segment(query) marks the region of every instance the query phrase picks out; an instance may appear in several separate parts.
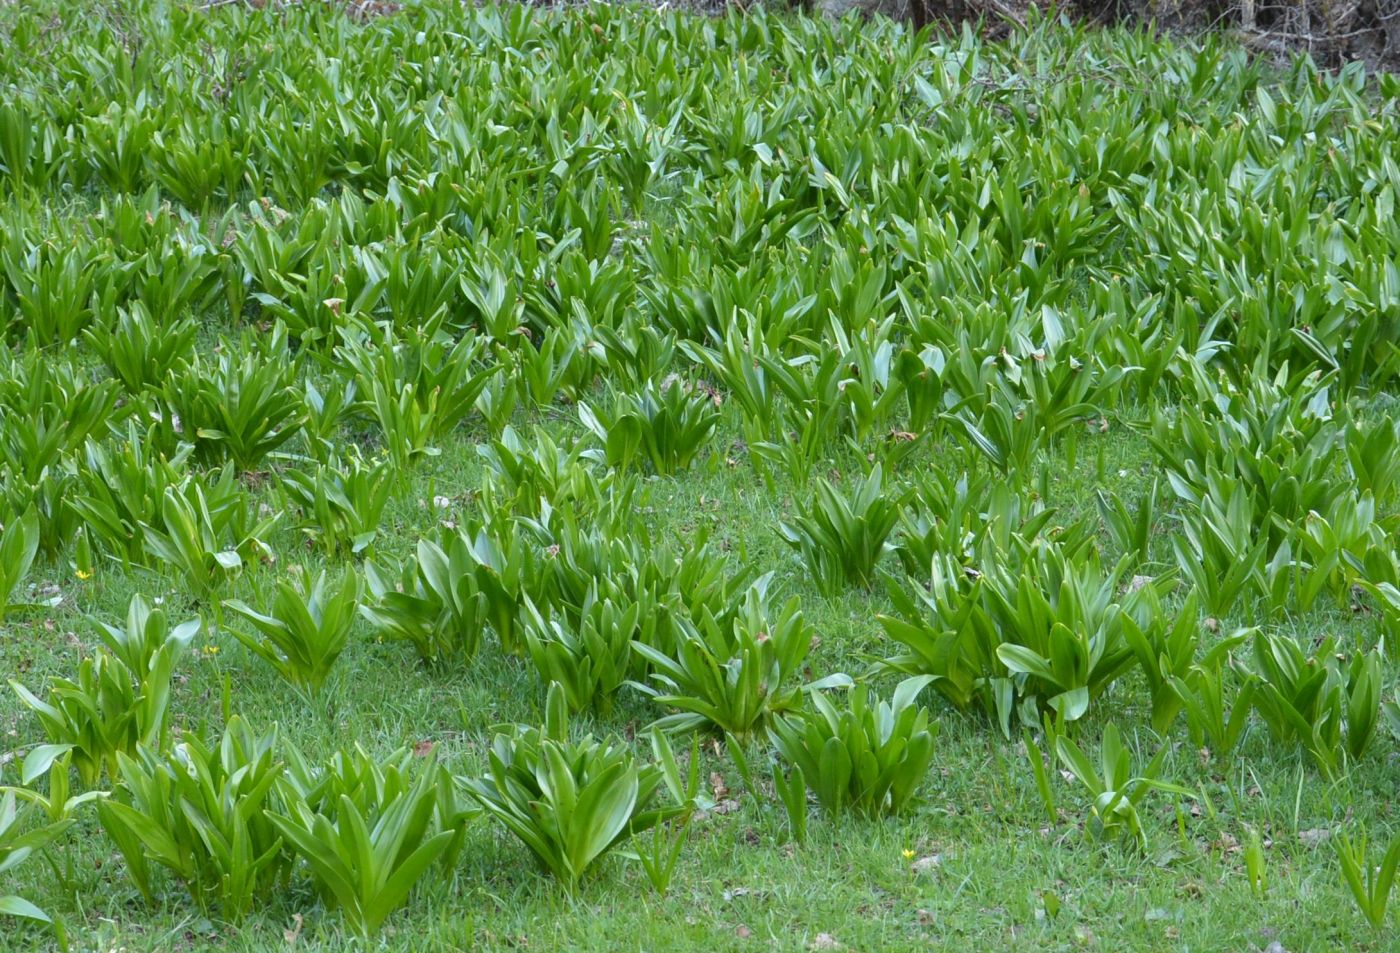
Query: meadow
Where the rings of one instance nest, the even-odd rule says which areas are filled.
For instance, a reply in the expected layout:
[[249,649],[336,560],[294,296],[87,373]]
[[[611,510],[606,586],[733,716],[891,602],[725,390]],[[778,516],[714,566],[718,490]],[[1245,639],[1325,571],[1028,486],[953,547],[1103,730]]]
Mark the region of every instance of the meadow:
[[1255,59],[1225,37],[1176,38],[1036,16],[1003,39],[754,8],[717,17],[602,3],[554,10],[422,0],[401,8],[41,0],[0,9],[0,672],[0,950],[1390,950],[1398,921],[1387,905],[1400,859],[1400,294],[1396,76]]

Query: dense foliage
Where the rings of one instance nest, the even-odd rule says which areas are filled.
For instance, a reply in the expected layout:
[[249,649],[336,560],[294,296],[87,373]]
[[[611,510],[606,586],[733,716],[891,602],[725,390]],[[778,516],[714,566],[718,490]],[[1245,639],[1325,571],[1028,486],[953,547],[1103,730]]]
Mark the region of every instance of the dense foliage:
[[[0,823],[0,914],[38,921],[24,942],[134,943],[124,931],[198,915],[204,943],[229,923],[269,949],[302,936],[341,949],[341,930],[393,938],[393,911],[417,898],[460,926],[466,890],[507,908],[553,888],[517,879],[529,855],[572,896],[641,871],[658,893],[790,838],[799,863],[891,830],[950,842],[1031,838],[1109,884],[1125,863],[1165,870],[1167,889],[1244,867],[1249,887],[1194,927],[1193,946],[1243,947],[1232,902],[1268,903],[1266,844],[1246,802],[1277,797],[1268,845],[1300,830],[1305,802],[1338,846],[1292,859],[1307,903],[1335,918],[1349,894],[1364,913],[1331,921],[1329,942],[1375,941],[1395,874],[1396,645],[1400,645],[1400,231],[1395,78],[1265,67],[1217,39],[1190,48],[1132,33],[1085,33],[1039,18],[1004,42],[750,13],[717,19],[600,6],[561,12],[429,2],[361,23],[321,4],[263,10],[147,1],[124,6],[42,3],[0,7],[0,281],[0,648],[14,688]],[[1073,891],[1038,878],[1048,859],[1016,875],[1012,917],[1052,936]],[[489,918],[442,947],[497,943]],[[710,832],[738,813],[751,834],[726,846]],[[855,943],[864,911],[823,926]],[[983,898],[960,929],[993,929]],[[681,866],[695,839],[709,845],[698,872]],[[624,884],[602,903],[642,904]]]

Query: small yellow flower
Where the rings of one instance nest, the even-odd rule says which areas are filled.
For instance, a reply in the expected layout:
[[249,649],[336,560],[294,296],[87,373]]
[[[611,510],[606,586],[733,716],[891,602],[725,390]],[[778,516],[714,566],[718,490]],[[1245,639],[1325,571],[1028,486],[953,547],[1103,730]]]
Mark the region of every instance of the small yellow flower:
[[220,650],[218,646],[214,645],[208,645],[203,648],[204,654],[211,656],[218,654]]
[[905,849],[901,852],[905,860],[912,860],[915,856],[915,851],[910,849]]
[[76,575],[79,580],[85,580],[90,579],[93,575],[92,570],[76,569]]

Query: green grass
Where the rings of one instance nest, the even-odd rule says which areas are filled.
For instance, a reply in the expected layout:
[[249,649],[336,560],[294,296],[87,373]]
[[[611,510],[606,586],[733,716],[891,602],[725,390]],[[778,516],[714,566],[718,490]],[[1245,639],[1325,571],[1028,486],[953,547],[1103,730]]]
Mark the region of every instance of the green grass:
[[[1096,395],[1044,446],[999,474],[963,431],[935,415],[907,457],[885,434],[913,428],[903,401],[862,431],[849,411],[808,462],[806,476],[843,484],[880,459],[891,486],[945,473],[991,474],[1025,502],[1053,507],[1052,528],[1088,523],[1106,567],[1120,558],[1095,506],[1096,490],[1134,504],[1159,481],[1149,558],[1126,575],[1180,575],[1172,543],[1191,507],[1169,488],[1163,454],[1147,438],[1157,414],[1203,415],[1204,381],[1279,379],[1288,394],[1309,394],[1324,371],[1339,432],[1346,413],[1394,419],[1397,298],[1383,267],[1400,249],[1394,222],[1395,80],[1268,69],[1214,37],[1192,44],[1120,31],[1081,31],[1039,20],[1002,43],[764,13],[713,20],[611,6],[551,13],[429,2],[363,25],[324,9],[195,11],[150,0],[119,21],[0,8],[0,41],[40,44],[50,55],[0,61],[0,95],[29,110],[23,123],[0,116],[0,225],[17,251],[48,242],[90,263],[122,306],[144,296],[122,278],[136,236],[154,243],[157,274],[199,253],[219,265],[170,309],[198,318],[197,354],[248,347],[263,360],[290,360],[296,383],[342,386],[344,362],[312,342],[269,353],[269,314],[317,318],[239,263],[259,212],[331,237],[277,275],[294,283],[317,266],[365,279],[362,259],[407,248],[410,275],[430,256],[500,267],[530,335],[599,342],[599,326],[634,344],[651,328],[706,346],[752,319],[778,359],[809,358],[890,315],[894,353],[937,345],[989,372],[986,388],[947,377],[948,394],[1020,387],[1010,369],[1072,360],[1085,376],[1167,355],[1142,393],[1143,367]],[[807,842],[795,844],[771,786],[771,752],[751,745],[759,790],[748,790],[719,738],[703,738],[701,776],[713,808],[696,816],[669,892],[655,892],[639,864],[614,853],[570,895],[486,818],[472,820],[456,865],[432,868],[378,937],[358,939],[299,873],[236,924],[199,909],[164,875],[154,905],[140,897],[90,807],[51,849],[0,876],[0,893],[27,897],[63,923],[74,950],[570,950],[1275,949],[1393,949],[1391,934],[1365,924],[1319,831],[1369,831],[1373,848],[1398,835],[1396,740],[1382,728],[1369,755],[1326,778],[1300,748],[1275,744],[1257,715],[1228,759],[1194,748],[1182,723],[1156,737],[1143,675],[1134,668],[1094,701],[1074,735],[1091,752],[1110,721],[1124,733],[1139,768],[1164,746],[1163,777],[1196,795],[1150,794],[1143,809],[1146,847],[1091,839],[1084,796],[1052,770],[1058,813],[1048,818],[1020,738],[925,691],[942,725],[919,805],[898,818],[811,817]],[[55,544],[33,569],[0,628],[0,671],[37,691],[97,649],[95,620],[120,621],[133,593],[161,599],[173,623],[199,615],[209,624],[177,672],[171,733],[215,736],[233,713],[261,731],[274,725],[315,764],[357,744],[376,757],[424,744],[459,778],[481,774],[495,725],[540,723],[546,691],[528,658],[505,655],[491,639],[473,659],[427,667],[407,645],[381,641],[363,618],[320,695],[295,692],[221,627],[223,599],[259,601],[294,565],[359,572],[363,561],[313,548],[277,481],[315,451],[301,434],[240,479],[245,510],[279,517],[263,540],[275,559],[249,565],[202,603],[160,565],[128,567],[99,548],[96,573],[78,575],[76,527],[45,511]],[[680,551],[704,537],[732,571],[772,572],[780,595],[796,595],[819,636],[804,674],[865,676],[895,650],[876,617],[894,610],[885,583],[824,596],[778,531],[811,491],[781,468],[761,466],[736,398],[721,387],[721,421],[695,466],[673,477],[641,476],[643,493],[619,532]],[[386,566],[481,516],[490,475],[477,450],[499,435],[475,412],[401,474],[368,558]],[[170,148],[197,151],[212,120],[246,150],[236,188],[218,184],[189,208],[170,197],[186,180],[143,158],[131,195],[104,181],[105,148],[81,130],[109,103],[156,120]],[[1311,645],[1332,634],[1348,652],[1395,641],[1366,597],[1345,591],[1309,607],[1247,596],[1202,639],[1256,624]],[[706,377],[681,353],[651,362],[610,354],[576,388],[539,405],[522,398],[510,425],[594,447],[576,407],[668,376]],[[17,360],[0,384],[0,425],[20,433],[22,383],[48,363],[90,383],[108,374],[87,340],[43,340],[7,273],[0,282],[0,328]],[[0,523],[86,467],[81,446],[65,447],[35,484],[22,476],[25,452],[7,435],[0,445]],[[620,736],[647,758],[646,727],[665,712],[628,686],[606,716],[581,714],[579,729]],[[9,785],[44,730],[11,692],[0,693],[0,777]],[[348,412],[335,429],[335,456],[379,454],[386,439],[368,413]],[[123,395],[103,442],[169,402],[156,386]],[[54,947],[50,930],[9,918],[0,922],[0,951]],[[1379,490],[1379,546],[1395,566],[1397,493]],[[486,324],[466,294],[447,289],[452,334]],[[449,181],[432,215],[381,198]],[[410,306],[377,301],[368,316],[402,328],[425,319]],[[1244,856],[1253,835],[1263,844],[1264,883],[1252,886]],[[637,185],[629,174],[656,146],[665,172]],[[1353,483],[1335,447],[1325,466],[1336,494]],[[117,303],[85,298],[83,322],[112,320]],[[518,335],[491,343],[483,367],[518,352]],[[268,296],[229,313],[228,284]],[[578,309],[556,309],[550,295],[573,280]],[[1394,648],[1384,659],[1384,698],[1395,698]],[[613,285],[579,280],[579,270],[612,268]],[[284,138],[319,134],[322,159]],[[431,140],[422,132],[437,92],[445,94]],[[769,419],[763,437],[781,445],[791,436]],[[115,207],[137,223],[113,238]],[[1310,516],[1278,529],[1296,543]],[[38,131],[20,162],[17,131]],[[890,553],[878,567],[906,585]],[[234,245],[214,241],[229,221]]]
[[[1022,750],[980,718],[945,714],[923,806],[906,818],[878,821],[813,819],[808,843],[788,844],[780,807],[747,796],[732,764],[706,749],[705,773],[731,789],[732,809],[697,820],[669,895],[656,896],[636,866],[613,860],[572,899],[534,868],[524,850],[481,822],[472,827],[461,863],[448,875],[428,877],[379,943],[398,950],[551,948],[600,949],[806,949],[823,932],[854,949],[997,948],[1262,948],[1277,940],[1287,949],[1386,947],[1353,911],[1327,846],[1308,846],[1298,835],[1347,822],[1394,830],[1393,767],[1388,756],[1372,758],[1337,783],[1328,783],[1296,752],[1281,751],[1255,726],[1230,766],[1206,764],[1182,737],[1173,740],[1165,775],[1204,793],[1210,804],[1196,809],[1165,795],[1149,798],[1147,854],[1086,841],[1073,815],[1049,828]],[[176,709],[186,731],[219,724],[224,679],[240,714],[255,725],[277,724],[313,759],[352,742],[382,754],[409,743],[432,742],[454,773],[475,773],[490,725],[540,718],[541,689],[522,663],[488,651],[468,665],[446,671],[426,670],[404,646],[380,645],[361,626],[322,697],[310,706],[228,636],[215,636],[183,673]],[[101,834],[88,821],[66,838],[61,857],[71,896],[43,864],[28,864],[15,886],[65,918],[85,948],[272,950],[303,915],[299,948],[334,950],[351,942],[336,919],[300,891],[274,898],[237,927],[202,918],[174,885],[156,910],[142,906]],[[873,616],[889,606],[878,594],[853,593],[826,601],[810,586],[775,532],[776,520],[793,500],[788,492],[769,493],[746,472],[716,465],[650,486],[658,535],[688,537],[703,525],[730,550],[777,572],[784,587],[800,595],[823,640],[811,660],[813,671],[860,671],[865,658],[887,652]],[[43,619],[7,624],[0,663],[32,685],[69,670],[94,642],[84,616],[118,618],[133,590],[164,594],[174,620],[193,612],[178,592],[108,573],[84,584],[48,569],[36,581],[65,590],[64,606]],[[392,517],[385,550],[405,550],[438,519],[431,497],[469,492],[477,478],[466,438],[415,477]],[[1092,465],[1069,472],[1048,460],[1066,515],[1091,508]],[[1101,704],[1125,727],[1146,720],[1135,675]],[[1267,893],[1251,892],[1240,850],[1252,828],[1267,845]],[[636,731],[654,715],[642,700],[626,692],[604,730]],[[1145,454],[1140,440],[1112,434],[1102,438],[1106,459],[1129,464]],[[5,700],[13,747],[40,740],[36,726]],[[1322,613],[1296,624],[1301,635],[1332,631],[1338,620]],[[1150,731],[1129,729],[1130,745],[1150,753],[1158,745]],[[10,943],[43,943],[42,933],[24,928]],[[1136,467],[1124,478],[1110,471],[1107,487],[1137,482]],[[1077,806],[1067,785],[1059,784],[1062,809]],[[275,548],[294,552],[295,538],[285,533]],[[1059,901],[1057,915],[1046,914],[1045,893]]]

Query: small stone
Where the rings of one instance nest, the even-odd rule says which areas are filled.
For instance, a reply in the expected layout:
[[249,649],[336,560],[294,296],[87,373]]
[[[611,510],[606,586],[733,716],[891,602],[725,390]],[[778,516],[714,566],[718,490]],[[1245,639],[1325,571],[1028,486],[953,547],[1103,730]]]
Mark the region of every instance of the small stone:
[[1301,843],[1308,848],[1316,848],[1329,840],[1332,834],[1331,830],[1327,828],[1319,828],[1317,829],[1311,829],[1300,832],[1298,836]]
[[942,858],[940,854],[933,854],[915,860],[911,865],[911,871],[917,875],[931,875],[941,866]]

